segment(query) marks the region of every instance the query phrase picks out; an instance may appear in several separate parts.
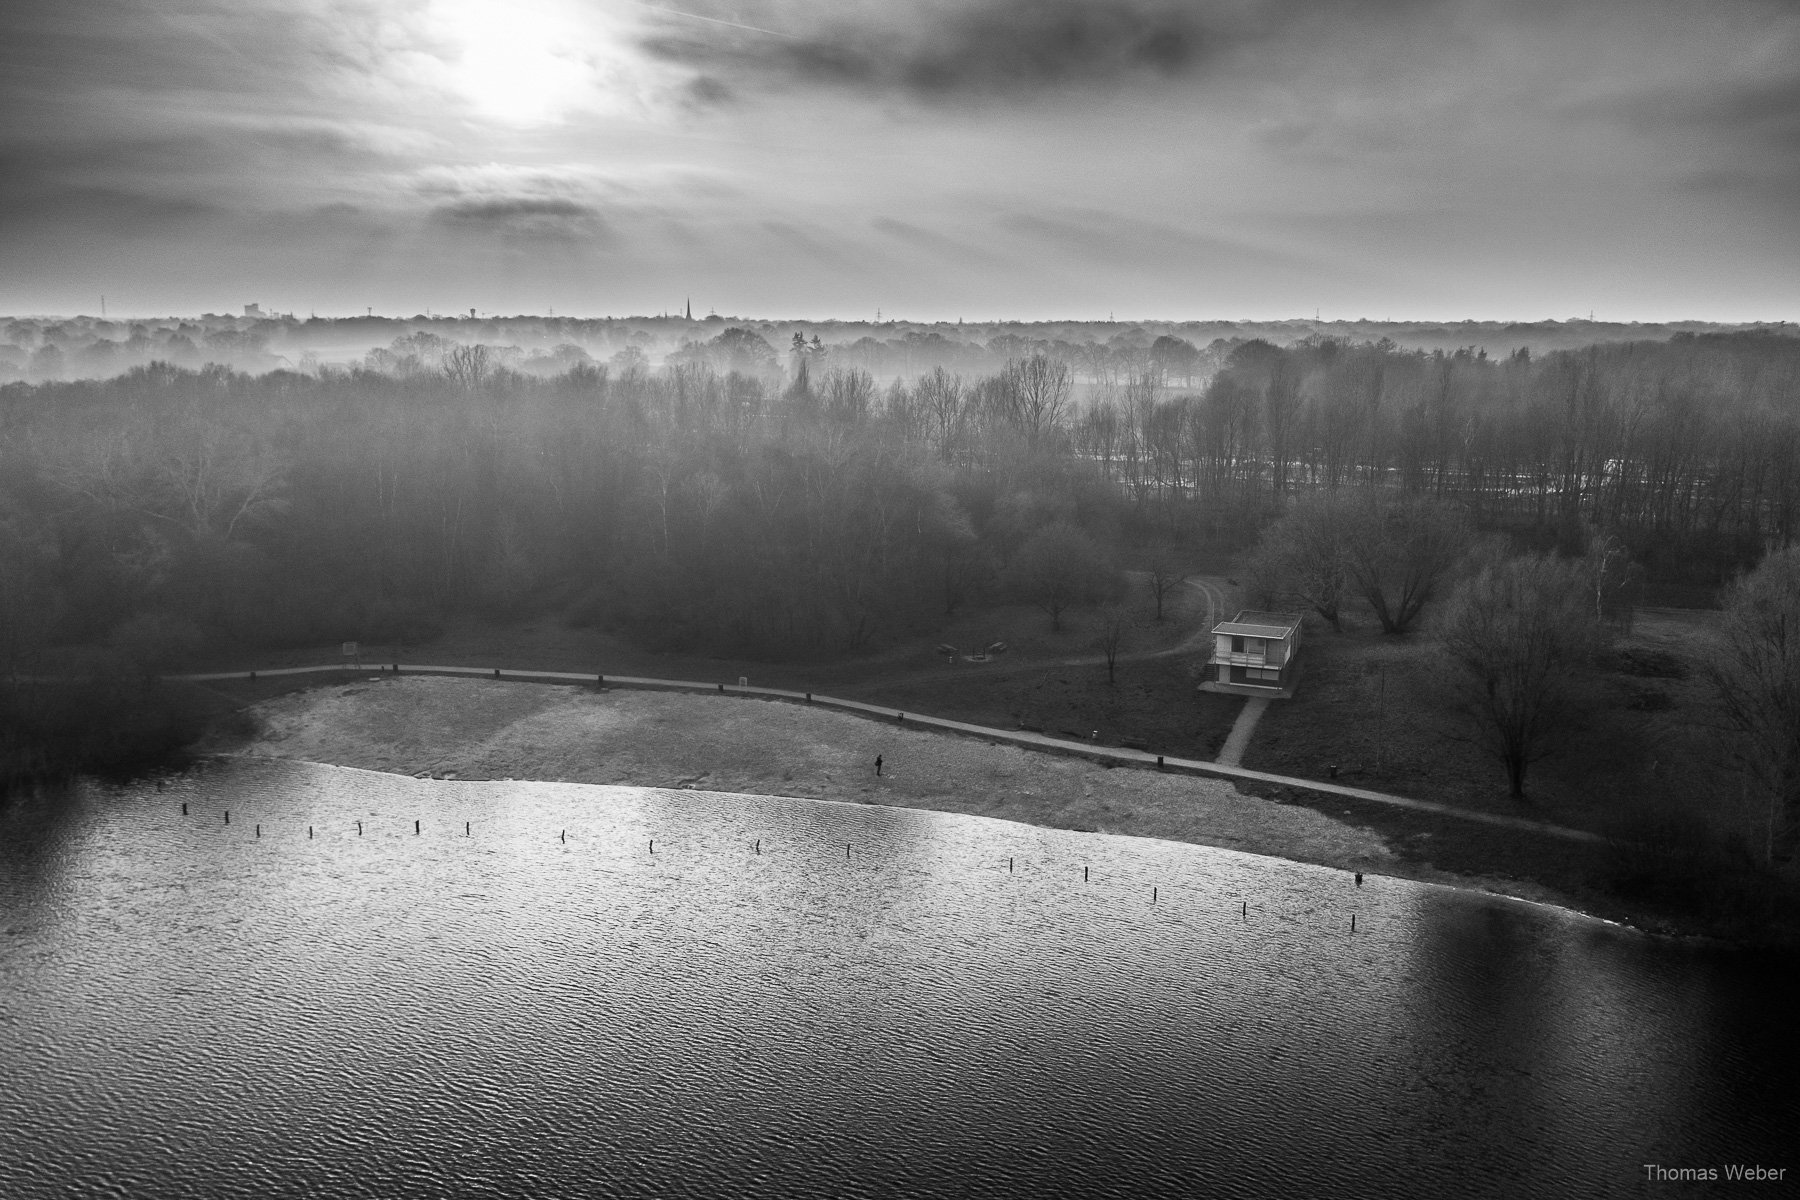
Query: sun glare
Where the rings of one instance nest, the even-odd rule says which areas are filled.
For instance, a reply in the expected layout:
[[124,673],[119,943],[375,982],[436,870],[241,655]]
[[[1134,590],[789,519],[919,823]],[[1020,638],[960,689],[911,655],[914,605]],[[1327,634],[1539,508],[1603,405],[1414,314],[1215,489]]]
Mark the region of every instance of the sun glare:
[[439,0],[435,12],[454,47],[455,57],[449,62],[453,83],[480,116],[511,125],[533,125],[558,121],[573,109],[614,108],[624,49],[616,34],[591,11],[583,13],[565,0]]

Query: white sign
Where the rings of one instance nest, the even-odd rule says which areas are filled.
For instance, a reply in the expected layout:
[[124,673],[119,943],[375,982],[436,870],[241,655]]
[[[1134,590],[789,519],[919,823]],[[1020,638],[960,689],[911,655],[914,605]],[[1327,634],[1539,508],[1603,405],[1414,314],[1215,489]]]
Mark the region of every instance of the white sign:
[[358,654],[358,643],[354,641],[348,641],[343,643],[342,652],[344,657],[349,658],[355,658]]

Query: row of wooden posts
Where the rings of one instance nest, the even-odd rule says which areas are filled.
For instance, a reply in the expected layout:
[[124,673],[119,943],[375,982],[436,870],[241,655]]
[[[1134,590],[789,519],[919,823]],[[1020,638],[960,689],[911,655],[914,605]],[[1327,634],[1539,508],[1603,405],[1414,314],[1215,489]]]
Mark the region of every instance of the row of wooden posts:
[[[1150,902],[1153,906],[1159,900],[1159,886],[1153,886]],[[1015,873],[1016,857],[1008,857],[1008,874]],[[845,859],[850,862],[853,843],[845,843]],[[1083,865],[1083,882],[1090,882],[1090,866]],[[1355,872],[1355,885],[1360,888],[1364,882],[1362,872]],[[1247,921],[1248,909],[1247,900],[1241,904],[1241,917]],[[422,835],[422,820],[415,819],[415,835]],[[465,821],[465,837],[472,837],[472,822]],[[1352,933],[1357,932],[1356,915],[1352,913],[1350,927]],[[761,840],[757,839],[754,844],[754,854],[761,856]],[[230,825],[230,810],[223,810],[223,824]],[[649,854],[655,855],[655,838],[648,841]],[[180,805],[183,817],[189,815],[188,803],[184,802]],[[363,822],[356,820],[358,837],[364,834]],[[559,831],[559,842],[566,844],[566,828]],[[314,837],[314,827],[307,826],[309,840]],[[255,837],[260,838],[261,824],[256,824]]]

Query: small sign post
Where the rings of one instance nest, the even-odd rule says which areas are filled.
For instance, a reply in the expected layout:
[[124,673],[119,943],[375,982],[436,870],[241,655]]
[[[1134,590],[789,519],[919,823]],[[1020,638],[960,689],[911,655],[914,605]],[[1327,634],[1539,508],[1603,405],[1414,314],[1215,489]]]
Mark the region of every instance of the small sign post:
[[353,665],[360,669],[359,644],[355,641],[345,641],[342,646],[343,656],[347,665]]

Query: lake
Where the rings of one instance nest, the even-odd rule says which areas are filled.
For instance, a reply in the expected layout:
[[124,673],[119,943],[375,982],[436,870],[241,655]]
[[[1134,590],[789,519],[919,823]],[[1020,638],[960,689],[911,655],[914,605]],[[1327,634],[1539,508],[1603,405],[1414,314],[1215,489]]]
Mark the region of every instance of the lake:
[[1295,1195],[1538,1196],[1667,1194],[1643,1168],[1774,1167],[1797,1179],[1796,1016],[1791,961],[1653,938],[1570,912],[1456,889],[1346,872],[1192,845],[1060,831],[954,814],[762,797],[545,783],[429,781],[302,763],[245,760],[210,764],[158,786],[95,786],[0,813],[0,1178],[5,1195],[486,1196]]

